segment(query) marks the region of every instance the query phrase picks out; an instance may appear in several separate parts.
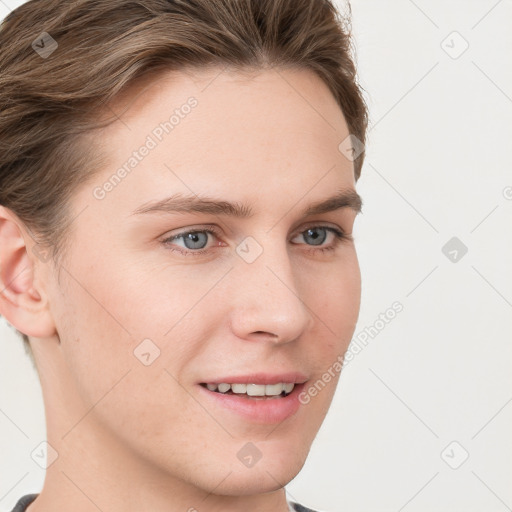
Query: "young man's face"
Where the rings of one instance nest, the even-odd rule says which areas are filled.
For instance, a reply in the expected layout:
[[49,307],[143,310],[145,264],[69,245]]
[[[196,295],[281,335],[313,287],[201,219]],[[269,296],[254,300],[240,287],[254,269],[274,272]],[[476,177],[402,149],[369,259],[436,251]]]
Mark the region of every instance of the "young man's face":
[[[47,275],[47,291],[58,337],[47,341],[36,340],[34,348],[42,366],[49,429],[62,464],[75,459],[85,467],[89,458],[109,459],[120,472],[134,470],[218,494],[248,494],[275,491],[299,472],[330,404],[339,375],[336,362],[345,351],[354,332],[360,305],[360,273],[354,244],[349,238],[337,242],[335,230],[351,234],[357,211],[349,206],[305,216],[306,209],[343,192],[355,191],[353,164],[337,147],[349,134],[344,117],[324,82],[307,70],[267,70],[248,76],[219,69],[167,74],[129,95],[113,109],[120,115],[123,104],[131,107],[97,139],[109,157],[109,164],[73,198],[74,219],[69,252],[58,277]],[[172,196],[230,202],[247,215],[234,215],[234,209],[216,207],[194,213],[187,204],[181,211],[143,211],[148,205]],[[260,397],[262,393],[279,393],[280,383],[296,385],[288,397]],[[249,384],[244,395],[243,385],[222,394],[215,384]],[[316,396],[303,395],[318,380]]]

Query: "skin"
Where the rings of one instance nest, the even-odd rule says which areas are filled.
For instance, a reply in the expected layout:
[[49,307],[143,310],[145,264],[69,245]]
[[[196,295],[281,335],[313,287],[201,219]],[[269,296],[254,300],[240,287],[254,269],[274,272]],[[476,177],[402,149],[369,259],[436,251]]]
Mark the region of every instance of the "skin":
[[[12,211],[0,206],[1,312],[8,322],[31,337],[45,401],[48,441],[59,456],[48,468],[42,493],[28,508],[29,512],[57,510],[126,512],[131,511],[288,511],[283,487],[299,472],[332,400],[339,373],[310,402],[280,424],[253,422],[204,400],[197,383],[214,376],[262,372],[300,371],[313,383],[345,352],[355,329],[360,307],[361,281],[355,245],[350,238],[339,243],[333,251],[317,252],[305,230],[319,224],[352,233],[356,212],[350,207],[306,218],[300,214],[305,207],[340,190],[355,190],[353,164],[337,148],[349,133],[344,117],[324,82],[309,70],[271,69],[243,73],[216,68],[165,74],[130,89],[112,107],[121,118],[97,134],[96,147],[108,156],[108,164],[72,197],[74,220],[69,253],[59,270],[34,256],[32,236]],[[252,218],[239,218],[201,213],[131,215],[142,203],[190,191],[252,206]],[[94,187],[101,186],[145,140],[153,129],[192,95],[199,104],[101,201],[92,196]],[[217,227],[221,236],[205,234],[200,241],[209,253],[197,256],[170,251],[163,238],[209,224]],[[160,356],[147,366],[134,357],[134,349],[147,337],[159,348]],[[264,251],[250,264],[236,253],[236,247],[250,235]],[[250,469],[241,463],[236,453],[249,441],[261,451],[261,459]],[[320,229],[324,247],[335,245],[334,235]],[[188,251],[183,239],[177,239],[172,247]]]

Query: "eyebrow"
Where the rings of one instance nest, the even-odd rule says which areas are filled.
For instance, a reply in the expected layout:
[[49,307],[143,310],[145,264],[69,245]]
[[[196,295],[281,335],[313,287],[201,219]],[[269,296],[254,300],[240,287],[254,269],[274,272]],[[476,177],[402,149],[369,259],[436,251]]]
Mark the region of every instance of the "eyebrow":
[[[199,213],[228,216],[239,218],[249,218],[254,214],[250,206],[236,202],[231,202],[224,200],[204,196],[176,194],[161,200],[145,203],[132,212],[132,215],[137,215],[151,213]],[[321,214],[334,211],[345,208],[351,209],[357,214],[361,213],[363,202],[359,194],[353,189],[341,190],[335,195],[323,200],[310,204],[306,209],[302,211],[302,216],[309,216]]]

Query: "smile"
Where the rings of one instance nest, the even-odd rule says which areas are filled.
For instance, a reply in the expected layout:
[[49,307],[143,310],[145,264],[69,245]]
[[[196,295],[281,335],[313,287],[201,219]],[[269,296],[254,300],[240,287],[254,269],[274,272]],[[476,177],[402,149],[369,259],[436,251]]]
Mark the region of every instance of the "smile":
[[311,377],[306,374],[294,370],[277,373],[257,372],[243,375],[241,374],[221,375],[206,377],[203,382],[197,382],[197,387],[200,399],[212,411],[233,418],[233,414],[246,421],[259,424],[273,424],[281,422],[295,415],[302,407],[298,397]]
[[281,382],[276,384],[236,383],[228,384],[230,383],[205,383],[201,385],[211,391],[223,394],[231,394],[242,395],[248,397],[260,398],[265,398],[269,397],[274,398],[278,398],[288,396],[293,390],[296,384],[292,383]]

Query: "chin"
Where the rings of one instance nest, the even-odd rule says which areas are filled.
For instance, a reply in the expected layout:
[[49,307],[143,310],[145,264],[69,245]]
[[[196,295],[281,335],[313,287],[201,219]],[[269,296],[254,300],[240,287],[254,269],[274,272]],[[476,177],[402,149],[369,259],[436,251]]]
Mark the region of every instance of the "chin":
[[[263,448],[266,453],[262,454],[261,458],[251,466],[246,466],[242,463],[233,465],[225,470],[225,474],[230,476],[216,489],[215,494],[239,496],[268,493],[282,488],[295,478],[305,463],[309,450],[309,445],[307,451],[303,446],[285,450],[277,448],[272,452],[271,448],[273,443],[268,443],[268,451]],[[216,470],[214,478],[218,478],[219,472]]]
[[281,489],[291,481],[299,472],[303,465],[289,465],[286,467],[278,467],[268,468],[263,466],[259,468],[254,467],[249,469],[237,469],[230,474],[228,478],[215,490],[215,494],[231,496],[244,496],[269,493]]

